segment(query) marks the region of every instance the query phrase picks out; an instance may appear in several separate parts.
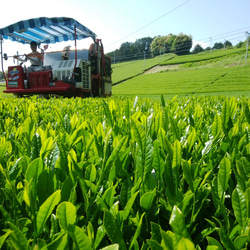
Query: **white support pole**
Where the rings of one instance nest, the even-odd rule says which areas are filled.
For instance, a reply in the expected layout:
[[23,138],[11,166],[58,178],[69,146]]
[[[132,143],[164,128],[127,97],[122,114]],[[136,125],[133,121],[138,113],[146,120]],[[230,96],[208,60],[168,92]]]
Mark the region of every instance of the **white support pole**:
[[245,65],[247,65],[248,52],[249,38],[249,34],[250,33],[246,32],[247,37],[247,41],[246,52],[246,56]]

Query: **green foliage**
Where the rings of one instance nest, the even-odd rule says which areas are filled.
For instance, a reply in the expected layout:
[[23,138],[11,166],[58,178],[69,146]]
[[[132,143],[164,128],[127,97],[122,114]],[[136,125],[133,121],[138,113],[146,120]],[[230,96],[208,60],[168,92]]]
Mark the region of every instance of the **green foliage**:
[[175,53],[178,55],[185,55],[190,53],[190,50],[192,46],[192,37],[179,33],[181,34],[177,35],[170,34],[166,36],[159,36],[155,37],[151,44],[151,52],[155,55],[157,55],[163,53]]
[[82,99],[50,99],[46,100],[35,97],[28,99],[0,99],[0,248],[5,249],[180,249],[249,249],[250,197],[250,151],[249,114],[250,102],[248,98],[202,97],[175,98],[166,101],[162,94],[159,103],[138,98]]
[[185,35],[181,33],[177,36],[176,37],[172,45],[172,52],[178,55],[185,55],[190,53],[190,50],[192,46],[192,37],[190,36]]
[[121,44],[120,48],[112,52],[107,53],[107,55],[111,57],[114,60],[112,61],[120,62],[136,60],[141,59],[144,57],[144,52],[146,53],[146,57],[149,58],[151,57],[149,50],[150,45],[153,39],[154,38],[148,37],[143,37],[145,38],[137,39],[134,43],[130,42],[126,42]]

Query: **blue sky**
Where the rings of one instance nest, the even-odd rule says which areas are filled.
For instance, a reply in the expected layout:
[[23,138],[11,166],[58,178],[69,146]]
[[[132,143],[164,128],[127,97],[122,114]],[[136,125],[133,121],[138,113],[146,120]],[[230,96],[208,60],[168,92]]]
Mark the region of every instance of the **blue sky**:
[[[137,39],[149,36],[152,37],[159,35],[177,34],[182,33],[192,36],[195,43],[199,43],[205,47],[216,42],[222,42],[228,40],[235,44],[246,39],[246,31],[250,32],[250,0],[164,0],[97,0],[93,1],[79,0],[45,0],[41,1],[29,0],[13,0],[11,1],[5,1],[4,6],[1,11],[0,20],[0,28],[4,27],[18,21],[35,17],[45,16],[49,17],[60,16],[72,17],[96,33],[103,41],[105,52],[109,52],[119,48],[123,42],[133,42]],[[6,47],[16,50],[23,50],[20,46],[13,46],[13,42],[5,42]],[[80,41],[80,47],[84,47],[84,42]],[[54,45],[55,49],[59,48],[59,45]]]

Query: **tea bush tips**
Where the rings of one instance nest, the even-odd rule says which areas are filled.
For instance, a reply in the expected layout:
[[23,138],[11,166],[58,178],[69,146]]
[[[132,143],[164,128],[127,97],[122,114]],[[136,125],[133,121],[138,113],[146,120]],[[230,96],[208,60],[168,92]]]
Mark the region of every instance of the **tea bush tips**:
[[0,99],[0,248],[5,249],[191,249],[248,249],[250,240],[249,220],[250,214],[250,102],[247,98],[205,97],[174,98],[167,102],[162,95],[160,103],[147,100],[125,98],[95,99],[42,99],[35,97],[28,99]]

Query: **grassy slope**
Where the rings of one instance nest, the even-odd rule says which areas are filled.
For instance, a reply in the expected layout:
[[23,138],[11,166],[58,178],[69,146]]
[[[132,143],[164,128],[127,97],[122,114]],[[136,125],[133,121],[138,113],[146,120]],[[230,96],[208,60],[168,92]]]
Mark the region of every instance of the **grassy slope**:
[[238,49],[229,49],[225,50],[223,49],[219,50],[209,51],[202,52],[198,54],[181,56],[177,56],[168,61],[165,61],[161,63],[161,65],[165,65],[180,64],[188,62],[191,63],[191,62],[210,61],[215,62],[213,61],[219,60],[223,60],[226,58],[230,57],[231,58],[240,55],[242,55],[242,53],[245,53],[245,48],[242,48]]
[[[123,82],[113,87],[113,95],[131,95],[129,96],[140,95],[150,97],[163,95],[170,98],[176,95],[182,96],[185,95],[203,95],[207,94],[214,95],[225,95],[229,96],[233,95],[242,96],[240,95],[250,96],[250,65],[244,66],[244,50],[234,49],[228,51],[220,50],[211,53],[211,58],[209,58],[207,54],[203,53],[195,55],[175,57],[165,62],[164,64],[175,64],[170,61],[180,64],[178,69],[152,74],[142,74],[129,80]],[[126,67],[119,67],[119,63],[114,70],[114,74],[119,75],[117,74],[123,75],[118,71],[126,71]]]
[[174,54],[165,54],[164,56],[160,57],[156,57],[151,59],[141,60],[131,61],[122,63],[114,64],[112,66],[113,72],[112,76],[112,80],[114,84],[129,78],[134,77],[140,74],[145,70],[149,69],[175,56]]

